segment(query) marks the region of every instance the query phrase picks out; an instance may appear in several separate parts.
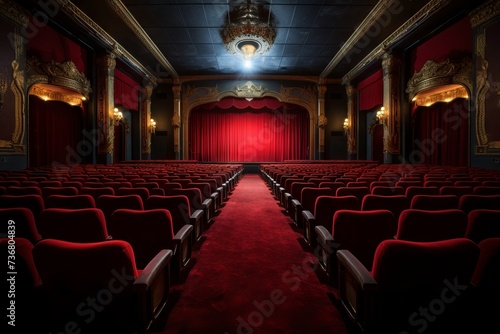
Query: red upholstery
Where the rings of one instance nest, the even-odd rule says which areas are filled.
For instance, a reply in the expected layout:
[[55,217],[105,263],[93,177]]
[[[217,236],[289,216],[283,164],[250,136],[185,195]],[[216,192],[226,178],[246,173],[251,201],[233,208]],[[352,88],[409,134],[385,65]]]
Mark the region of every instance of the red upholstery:
[[[410,333],[419,330],[423,332],[423,328],[431,333],[443,333],[460,326],[455,312],[462,307],[467,307],[468,298],[459,298],[470,285],[470,281],[479,256],[479,247],[469,239],[457,238],[448,240],[432,242],[417,242],[398,240],[386,240],[381,242],[375,252],[372,270],[367,270],[357,258],[347,250],[340,250],[336,253],[339,260],[339,292],[342,305],[350,318],[366,333]],[[434,321],[428,321],[419,310],[428,310]],[[437,305],[446,305],[446,315],[442,316],[442,307],[436,309]],[[437,311],[440,316],[435,317]]]
[[79,191],[78,188],[74,187],[66,187],[68,186],[60,187],[51,187],[47,186],[47,187],[42,188],[42,194],[44,199],[47,199],[49,196],[54,195],[63,195],[67,196],[78,195]]
[[500,208],[500,195],[479,195],[474,194],[470,195],[465,195],[460,198],[459,205],[459,209],[463,210],[467,214],[471,211],[475,209],[485,209],[496,210]]
[[70,209],[50,208],[42,211],[39,216],[38,221],[38,228],[43,239],[55,239],[81,243],[85,243],[103,241],[109,238],[106,225],[106,220],[104,214],[101,210],[96,208],[76,209]]
[[473,194],[480,195],[500,195],[500,186],[487,186],[481,185],[483,186],[477,186],[473,188]]
[[10,234],[16,237],[25,239],[29,241],[33,244],[36,244],[41,238],[37,228],[35,218],[31,210],[27,208],[2,208],[0,211],[0,236],[5,237],[9,236],[9,231],[15,234]]
[[110,231],[114,239],[123,240],[129,243],[133,248],[138,268],[143,269],[154,257],[159,252],[164,249],[170,249],[173,253],[173,270],[176,278],[178,278],[182,269],[187,265],[191,258],[191,234],[193,229],[192,225],[186,224],[177,232],[174,232],[174,228],[171,215],[169,211],[165,209],[137,210],[122,209],[117,209],[111,216],[109,223]]
[[320,226],[316,227],[320,249],[318,253],[318,259],[321,266],[326,272],[328,276],[336,281],[338,267],[336,251],[340,249],[348,249],[367,269],[371,269],[375,251],[380,242],[384,240],[393,238],[397,229],[397,223],[395,217],[390,211],[386,210],[359,211],[355,210],[337,210],[333,216],[332,231],[331,235],[324,229]]
[[472,194],[473,192],[473,188],[469,186],[442,186],[440,189],[440,195],[454,195],[458,197],[460,197],[463,195],[468,194]]
[[76,209],[91,208],[95,208],[96,206],[94,198],[90,195],[86,194],[82,194],[78,195],[74,195],[70,196],[62,195],[52,195],[45,199],[45,208],[55,208]]
[[456,195],[416,195],[412,198],[410,208],[414,209],[425,210],[435,210],[458,209],[459,199]]
[[37,186],[11,186],[6,189],[7,195],[38,195],[42,196],[42,190]]
[[421,242],[436,241],[457,238],[464,238],[467,227],[467,215],[462,211],[457,209],[439,210],[434,210],[430,211],[426,210],[409,209],[402,212],[399,218],[396,239]]
[[370,190],[368,186],[364,187],[363,186],[361,187],[344,187],[337,189],[336,194],[336,196],[340,197],[345,196],[355,196],[358,200],[360,205],[365,195],[370,194]]
[[419,195],[439,195],[439,189],[436,187],[432,187],[414,186],[410,186],[406,188],[405,193],[406,197],[408,197],[410,201],[412,200],[414,196]]
[[305,217],[303,231],[305,241],[312,247],[316,246],[317,242],[317,237],[315,229],[316,226],[323,226],[330,231],[332,225],[333,217],[336,211],[344,209],[347,210],[359,210],[360,207],[358,199],[354,196],[319,196],[316,200],[314,212],[314,217]]
[[[75,327],[85,333],[128,333],[136,331],[145,332],[153,320],[157,318],[168,298],[170,286],[168,274],[171,251],[165,250],[158,254],[140,275],[136,267],[133,248],[127,242],[116,240],[104,242],[80,244],[51,239],[53,240],[42,240],[33,250],[34,261],[48,295],[52,317],[52,330],[61,330],[70,321],[75,321]],[[89,299],[94,301],[95,309],[89,303]]]
[[104,214],[106,221],[108,222],[113,212],[118,209],[144,210],[144,205],[141,197],[138,195],[131,194],[133,195],[125,195],[121,196],[111,195],[103,195],[99,197],[96,201],[96,207],[101,210]]
[[17,196],[11,195],[2,195],[0,198],[0,208],[9,208],[22,207],[27,208],[31,210],[36,220],[37,220],[39,214],[45,207],[44,201],[42,196],[38,195],[21,195]]
[[106,187],[102,186],[94,188],[85,186],[80,189],[79,194],[86,194],[90,195],[95,199],[93,200],[97,200],[98,197],[102,195],[115,195],[115,193],[114,189],[110,187]]
[[125,187],[122,188],[117,188],[119,189],[115,191],[116,196],[135,195],[139,195],[144,204],[150,195],[150,191],[146,188],[134,187],[129,188]]
[[410,208],[410,201],[406,196],[402,195],[388,195],[390,196],[368,194],[370,195],[365,195],[362,201],[361,206],[361,211],[374,210],[379,210],[384,209],[388,210],[392,212],[397,221],[402,211]]
[[178,189],[183,187],[182,186],[180,183],[174,182],[170,182],[170,183],[162,185],[163,190],[164,189],[166,197],[167,196],[171,195],[171,191],[174,189]]
[[329,188],[333,190],[333,195],[335,194],[337,189],[341,187],[345,187],[345,185],[343,182],[339,182],[332,181],[328,182],[323,182],[319,183],[319,188]]
[[473,210],[468,213],[468,223],[466,232],[465,236],[470,239],[476,243],[479,243],[483,240],[489,238],[500,238],[500,207],[498,210],[484,209],[477,209]]

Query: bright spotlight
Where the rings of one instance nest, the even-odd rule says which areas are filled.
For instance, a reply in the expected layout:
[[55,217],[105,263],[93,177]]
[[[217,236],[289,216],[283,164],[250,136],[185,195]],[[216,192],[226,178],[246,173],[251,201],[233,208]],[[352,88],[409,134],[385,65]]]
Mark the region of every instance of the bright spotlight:
[[246,60],[244,64],[245,68],[249,69],[252,68],[252,62],[250,60]]

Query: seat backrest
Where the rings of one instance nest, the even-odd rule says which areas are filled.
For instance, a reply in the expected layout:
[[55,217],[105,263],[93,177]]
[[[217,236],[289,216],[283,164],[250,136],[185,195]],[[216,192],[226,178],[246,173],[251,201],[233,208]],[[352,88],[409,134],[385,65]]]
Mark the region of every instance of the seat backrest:
[[74,209],[49,208],[42,211],[39,216],[38,221],[38,229],[43,239],[55,239],[83,243],[104,241],[108,239],[108,233],[106,225],[106,220],[104,214],[101,210],[96,208]]
[[362,200],[364,196],[370,194],[370,190],[368,186],[365,187],[361,186],[363,187],[344,187],[338,188],[336,192],[336,196],[340,197],[345,196],[355,196],[358,200],[361,205]]
[[[106,305],[106,312],[94,312],[95,317],[88,324],[94,328],[109,328],[109,322],[114,324],[113,328],[117,330],[122,323],[126,327],[131,321],[136,319],[135,297],[132,293],[133,284],[138,275],[134,259],[134,253],[130,244],[120,240],[110,240],[106,242],[88,243],[76,243],[52,239],[40,241],[33,250],[33,256],[35,264],[50,302],[50,309],[56,323],[64,325],[68,320],[82,319],[81,304],[86,302],[89,298],[104,298]],[[86,321],[80,321],[81,328],[85,329]],[[86,316],[83,320],[91,319]],[[97,305],[102,307],[103,303]]]
[[334,196],[335,194],[337,189],[341,187],[345,187],[345,185],[343,182],[339,182],[331,181],[326,182],[322,181],[324,182],[319,183],[319,188],[328,188],[332,189],[333,193]]
[[114,195],[103,195],[99,197],[96,201],[96,207],[102,211],[108,222],[113,212],[118,209],[123,209],[144,210],[144,206],[141,196],[134,194],[129,195],[124,195],[120,196]]
[[124,187],[122,188],[118,188],[115,193],[118,196],[132,195],[136,195],[140,196],[143,202],[144,203],[150,195],[150,191],[146,188],[135,187],[127,188],[129,187]]
[[171,191],[174,189],[178,189],[182,188],[182,186],[181,184],[176,182],[177,181],[173,181],[166,184],[163,184],[161,187],[164,189],[165,193],[167,196],[171,195]]
[[27,208],[31,210],[36,220],[37,220],[39,214],[45,207],[44,201],[41,195],[28,194],[30,195],[4,195],[0,196],[0,208],[11,208],[22,207]]
[[33,244],[36,244],[42,238],[37,228],[35,218],[31,210],[27,208],[18,207],[20,208],[0,208],[0,237],[8,237],[9,235],[28,240]]
[[174,189],[170,192],[172,196],[181,195],[186,196],[189,200],[191,210],[191,213],[198,209],[202,209],[202,200],[203,198],[200,189],[196,188],[184,188],[180,189]]
[[410,201],[406,196],[402,195],[388,195],[390,196],[367,194],[369,195],[365,195],[361,203],[361,211],[374,210],[379,210],[383,209],[388,210],[392,212],[397,221],[402,211],[410,208]]
[[427,210],[409,209],[403,211],[399,218],[396,239],[403,240],[423,242],[436,241],[457,238],[464,238],[467,226],[467,215],[462,211],[457,209],[437,210]]
[[338,249],[347,249],[356,256],[367,269],[371,269],[375,251],[378,245],[384,240],[393,238],[397,229],[397,222],[393,214],[387,210],[360,211],[356,210],[337,210],[333,216],[332,235],[335,243],[339,244]]
[[172,242],[174,234],[172,219],[169,210],[165,209],[137,210],[125,209],[117,209],[111,216],[109,223],[110,232],[114,240],[123,240],[130,243],[134,251],[137,268],[142,269],[152,260],[157,253],[163,249],[174,249]]
[[370,183],[370,190],[371,190],[375,187],[379,186],[388,187],[393,187],[395,186],[395,182],[388,180],[377,180]]
[[187,188],[196,188],[200,190],[202,196],[202,200],[204,200],[208,198],[210,198],[212,193],[210,184],[206,182],[193,182],[189,184],[188,183]]
[[468,213],[468,223],[466,232],[465,236],[473,241],[478,244],[483,240],[489,238],[500,238],[500,207],[498,210],[484,209],[477,209],[473,210]]
[[45,199],[45,208],[58,208],[73,209],[94,208],[96,207],[95,200],[91,195],[87,194],[80,194],[78,195],[69,195],[71,196],[63,195],[51,195]]
[[[371,272],[381,290],[401,292],[413,291],[415,296],[421,293],[427,295],[432,292],[441,291],[445,281],[466,283],[470,282],[473,273],[479,256],[479,247],[469,239],[463,238],[456,238],[447,240],[428,242],[416,242],[401,240],[386,240],[380,243],[375,252],[373,266]],[[406,296],[403,292],[400,296],[402,301]]]
[[7,188],[7,195],[38,195],[42,196],[42,191],[40,187],[36,186],[12,186]]
[[304,187],[301,192],[301,203],[303,207],[303,210],[307,210],[314,214],[316,199],[320,196],[333,196],[335,195],[334,191],[330,188]]
[[79,194],[86,194],[90,195],[95,199],[93,200],[97,200],[98,197],[102,195],[115,195],[115,190],[111,187],[106,187],[102,186],[98,187],[89,187],[85,186],[80,189]]
[[480,185],[482,186],[477,186],[473,188],[473,194],[480,195],[500,195],[500,186],[488,186]]
[[439,195],[439,190],[437,187],[433,187],[414,186],[410,186],[405,189],[405,194],[409,199],[411,201],[415,195]]
[[328,229],[331,232],[333,217],[336,211],[341,210],[360,210],[359,200],[354,196],[319,196],[316,200],[314,212],[314,216],[316,220],[316,225],[321,225]]
[[315,187],[315,185],[314,183],[306,182],[293,182],[291,186],[291,193],[292,198],[296,199],[300,201],[302,192],[302,189],[306,187]]
[[474,273],[471,280],[474,285],[480,289],[486,294],[488,295],[488,300],[496,300],[495,298],[500,297],[500,237],[483,239],[478,245],[480,250],[480,253]]
[[63,186],[61,187],[46,187],[42,188],[43,199],[44,198],[45,199],[52,195],[63,195],[67,196],[78,195],[79,191],[78,188],[74,187]]
[[176,233],[186,224],[190,223],[191,210],[188,197],[184,195],[180,195],[162,196],[153,195],[148,198],[145,204],[145,210],[162,209],[167,209],[170,213],[173,223],[174,233]]
[[401,187],[395,186],[375,186],[371,188],[371,194],[376,195],[390,196],[391,195],[405,195],[405,189]]
[[440,189],[440,195],[454,195],[458,197],[460,197],[463,195],[468,194],[472,194],[473,192],[473,188],[469,186],[442,186]]
[[500,206],[500,195],[482,195],[470,194],[468,195],[464,195],[460,198],[458,208],[462,210],[467,214],[471,211],[475,209],[486,209],[497,210]]
[[416,180],[403,180],[401,179],[395,183],[395,187],[396,186],[402,187],[406,189],[409,187],[414,186],[422,187],[423,186],[423,182],[420,180],[414,179]]
[[427,210],[435,210],[456,209],[458,208],[459,200],[458,196],[452,195],[415,195],[411,200],[410,208],[414,209]]

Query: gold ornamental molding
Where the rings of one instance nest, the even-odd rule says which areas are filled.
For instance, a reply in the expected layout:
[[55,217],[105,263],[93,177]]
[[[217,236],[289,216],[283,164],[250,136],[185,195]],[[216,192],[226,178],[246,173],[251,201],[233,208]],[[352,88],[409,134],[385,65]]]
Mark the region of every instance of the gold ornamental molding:
[[378,2],[372,10],[355,30],[355,31],[348,39],[343,45],[342,47],[332,59],[327,66],[323,71],[319,77],[323,78],[327,77],[336,66],[354,49],[361,38],[365,37],[370,28],[375,25],[380,18],[386,13],[387,13],[394,4],[395,0],[383,0]]
[[58,3],[59,7],[70,17],[84,29],[90,33],[98,41],[110,51],[118,58],[133,68],[138,73],[148,81],[149,81],[156,85],[157,83],[157,78],[124,48],[107,32],[69,0],[53,0]]
[[47,87],[43,87],[39,84],[35,84],[30,90],[28,94],[37,96],[42,99],[47,101],[48,100],[54,100],[64,102],[72,106],[79,106],[82,104],[82,100],[80,97],[68,94],[62,92],[58,89],[52,89],[53,86]]
[[119,0],[107,0],[111,7],[115,12],[122,20],[135,34],[152,55],[156,58],[161,65],[167,70],[171,77],[175,78],[179,77],[176,71],[156,45],[130,12],[123,3]]
[[49,62],[42,62],[37,58],[31,57],[27,59],[26,65],[28,77],[28,87],[30,87],[34,84],[39,83],[44,83],[64,87],[80,93],[87,99],[92,91],[90,84],[90,82],[83,73],[79,72],[75,64],[71,61],[67,61],[59,63],[53,61]]
[[365,67],[379,59],[393,46],[398,42],[402,40],[411,32],[416,28],[421,25],[434,14],[443,9],[451,2],[448,0],[434,0],[429,2],[423,7],[413,16],[397,29],[381,43],[376,47],[362,60],[342,78],[342,84],[345,85],[353,80],[352,79],[360,73]]
[[20,26],[27,27],[29,22],[29,14],[27,11],[14,1],[10,0],[0,0],[0,14],[9,19]]
[[485,23],[493,18],[498,15],[500,15],[500,0],[493,0],[488,2],[474,10],[470,13],[471,23],[472,28],[475,28]]
[[189,120],[191,111],[196,107],[204,104],[218,101],[226,97],[245,98],[253,98],[272,97],[284,103],[289,103],[301,106],[305,108],[309,115],[309,128],[310,136],[309,140],[310,154],[315,153],[315,127],[318,117],[316,114],[318,106],[318,96],[316,86],[314,85],[303,87],[287,87],[281,86],[279,91],[270,90],[265,88],[265,85],[257,86],[252,81],[248,81],[236,86],[231,90],[219,91],[218,86],[210,87],[203,87],[185,86],[182,90],[181,116],[182,118],[182,132],[184,147],[184,156],[188,156]]
[[425,63],[421,70],[413,75],[408,82],[406,91],[411,99],[419,92],[432,88],[442,86],[454,84],[460,84],[466,87],[470,91],[472,91],[472,62],[469,57],[458,62],[451,61],[450,59],[440,62],[429,60]]
[[[416,106],[429,106],[437,102],[449,102],[457,98],[468,98],[469,96],[467,89],[462,86],[458,86],[460,87],[453,88],[438,92],[434,93],[424,94],[417,94],[414,98],[414,102]],[[454,87],[457,85],[452,85]]]

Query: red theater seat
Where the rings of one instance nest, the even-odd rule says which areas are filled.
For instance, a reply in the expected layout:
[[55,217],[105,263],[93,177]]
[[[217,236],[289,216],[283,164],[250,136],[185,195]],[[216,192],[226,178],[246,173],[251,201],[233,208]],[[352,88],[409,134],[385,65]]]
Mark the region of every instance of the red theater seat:
[[406,196],[402,195],[391,195],[387,196],[368,194],[370,195],[365,195],[361,203],[361,211],[374,210],[380,210],[384,209],[392,212],[397,222],[402,211],[410,208],[410,201]]
[[377,247],[382,240],[393,239],[397,229],[397,222],[394,215],[390,211],[386,210],[356,211],[348,210],[339,210],[334,213],[331,234],[325,226],[316,226],[315,229],[318,236],[318,246],[320,247],[317,255],[320,265],[329,277],[336,283],[338,277],[337,273],[338,267],[336,252],[340,249],[346,249],[355,255],[358,259],[367,269],[371,269],[374,254]]
[[105,217],[102,211],[96,208],[76,209],[70,209],[50,208],[42,211],[39,216],[38,221],[38,229],[43,239],[55,239],[81,243],[97,242],[109,239]]
[[39,233],[33,213],[27,208],[20,207],[18,208],[4,208],[0,209],[0,237],[7,237],[10,235],[14,237],[22,238],[28,240],[33,244],[36,244],[42,238]]
[[185,268],[191,259],[192,250],[191,235],[194,226],[185,223],[176,233],[170,212],[165,209],[137,210],[123,209],[119,209],[112,213],[109,223],[109,228],[114,240],[123,240],[131,244],[134,251],[138,269],[143,269],[154,257],[159,252],[163,249],[168,249],[172,250],[173,257],[172,262],[172,271],[175,278],[178,279],[183,268]]
[[103,195],[99,197],[96,201],[96,207],[101,210],[104,214],[106,220],[108,223],[114,210],[121,209],[144,210],[144,205],[141,197],[138,195],[131,194],[133,195],[124,195],[120,196],[114,195]]
[[428,210],[436,210],[457,209],[459,205],[459,198],[454,195],[416,195],[412,198],[410,207],[411,209]]
[[470,195],[465,195],[460,198],[459,204],[458,208],[462,210],[467,214],[471,211],[477,209],[485,209],[496,210],[500,208],[500,195],[481,195],[474,194]]
[[43,240],[37,244],[33,251],[34,260],[44,286],[46,288],[49,301],[51,331],[60,332],[73,320],[72,327],[85,333],[145,333],[164,308],[170,293],[169,269],[172,256],[172,250],[163,249],[141,270],[137,270],[133,249],[129,243],[119,240],[112,240],[105,242],[83,244],[51,239],[53,240]]
[[296,224],[299,228],[303,228],[303,218],[302,211],[308,211],[312,214],[314,210],[316,199],[320,196],[334,196],[335,194],[333,190],[328,187],[325,188],[309,187],[302,188],[300,201],[296,200],[292,201],[292,205],[294,208],[295,216],[294,220]]
[[86,194],[81,194],[79,195],[69,195],[71,196],[63,195],[52,195],[45,199],[45,208],[57,208],[74,209],[95,208],[96,206],[94,198],[90,195]]
[[399,218],[396,239],[421,242],[436,241],[457,238],[464,238],[467,227],[467,215],[462,211],[457,209],[439,210],[435,210],[429,211],[425,210],[409,209],[402,212]]
[[[458,298],[453,298],[453,304],[442,299],[455,296],[450,288],[459,285],[468,288],[479,256],[479,247],[469,239],[459,238],[433,242],[416,242],[400,240],[386,240],[381,242],[375,252],[372,269],[368,269],[348,250],[337,250],[339,265],[339,291],[341,304],[349,319],[365,333],[410,333],[417,332],[423,328],[431,333],[446,333],[459,323],[453,313],[462,306],[466,307],[467,303]],[[431,313],[433,323],[417,311],[423,308]],[[436,309],[439,300],[439,305],[445,305],[446,311],[442,307]]]
[[464,236],[470,239],[476,243],[478,243],[485,239],[490,238],[500,238],[500,209],[496,210],[486,209],[476,209],[468,212],[468,223],[466,232]]

